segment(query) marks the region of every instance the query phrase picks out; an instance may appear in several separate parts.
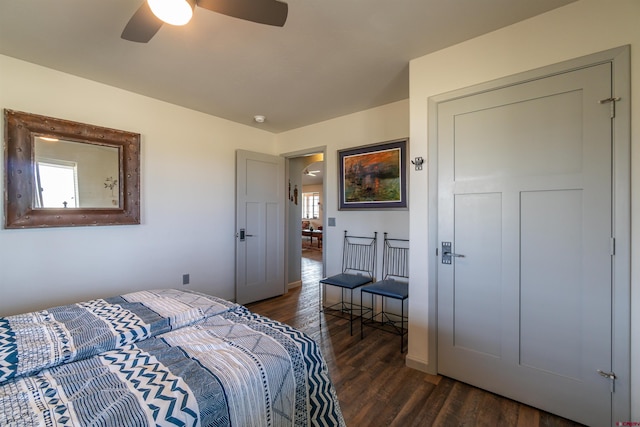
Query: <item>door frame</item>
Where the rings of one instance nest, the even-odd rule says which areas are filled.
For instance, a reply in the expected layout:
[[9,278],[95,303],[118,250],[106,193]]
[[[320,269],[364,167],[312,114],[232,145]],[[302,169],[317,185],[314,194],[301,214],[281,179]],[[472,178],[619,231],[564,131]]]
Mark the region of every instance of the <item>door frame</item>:
[[572,71],[590,66],[607,63],[612,64],[613,96],[622,98],[615,105],[615,118],[612,124],[613,158],[612,173],[612,216],[613,222],[612,233],[615,238],[615,253],[612,270],[613,289],[612,295],[612,371],[616,373],[615,391],[612,395],[612,421],[631,419],[631,306],[631,132],[630,46],[626,45],[574,59],[438,95],[428,98],[428,138],[429,170],[428,208],[429,248],[428,303],[430,331],[428,341],[429,373],[436,374],[438,370],[437,350],[438,312],[437,296],[439,259],[437,251],[439,239],[438,230],[438,104],[448,101]]
[[[323,155],[323,189],[321,201],[323,207],[327,207],[326,200],[327,195],[326,184],[326,180],[327,146],[318,146],[305,149],[280,154],[285,160],[285,181],[290,183],[290,160],[295,158],[322,153]],[[290,217],[288,209],[285,209],[285,255],[285,281],[286,285],[290,283],[289,274],[289,253],[290,227],[291,221],[296,219]],[[322,274],[324,278],[326,270],[326,250],[322,250]],[[322,221],[323,229],[327,230],[327,216],[325,210],[322,216]],[[327,247],[328,234],[326,230],[323,234],[323,248]],[[300,188],[300,193],[303,191]]]

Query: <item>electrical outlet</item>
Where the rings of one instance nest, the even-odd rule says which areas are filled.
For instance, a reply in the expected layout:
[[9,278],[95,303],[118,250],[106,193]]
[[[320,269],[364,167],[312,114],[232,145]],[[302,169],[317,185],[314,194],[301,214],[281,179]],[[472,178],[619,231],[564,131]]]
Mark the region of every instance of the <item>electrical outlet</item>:
[[190,281],[190,275],[188,274],[183,274],[182,279],[183,286],[184,285],[188,285]]

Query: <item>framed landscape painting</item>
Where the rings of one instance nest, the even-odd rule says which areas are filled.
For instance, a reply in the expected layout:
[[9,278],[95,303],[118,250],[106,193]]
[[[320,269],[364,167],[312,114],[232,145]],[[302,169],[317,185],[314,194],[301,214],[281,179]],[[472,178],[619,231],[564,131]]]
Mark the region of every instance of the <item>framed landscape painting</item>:
[[407,176],[406,159],[407,139],[404,139],[338,151],[339,163],[339,210],[358,209],[402,209],[407,208]]

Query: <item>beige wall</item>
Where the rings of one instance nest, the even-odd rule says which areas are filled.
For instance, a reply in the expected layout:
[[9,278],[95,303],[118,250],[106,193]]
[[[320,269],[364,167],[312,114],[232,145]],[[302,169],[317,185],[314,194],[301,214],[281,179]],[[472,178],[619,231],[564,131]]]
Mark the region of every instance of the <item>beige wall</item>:
[[24,230],[0,230],[0,316],[79,300],[147,288],[181,287],[182,273],[191,274],[191,283],[187,288],[215,294],[231,300],[234,296],[234,253],[228,249],[234,247],[234,160],[236,148],[273,153],[283,153],[315,147],[327,147],[324,218],[335,217],[337,225],[325,232],[324,243],[327,255],[327,272],[339,271],[342,232],[346,229],[355,234],[387,231],[399,237],[408,237],[408,211],[337,212],[337,150],[406,137],[408,133],[408,100],[338,118],[274,136],[269,133],[8,57],[0,55],[0,107],[141,133],[142,149],[142,225],[136,226],[62,228]]
[[4,56],[0,56],[0,107],[141,133],[141,217],[142,225],[124,226],[10,230],[0,229],[0,316],[91,298],[148,288],[182,287],[182,274],[190,273],[192,283],[185,288],[206,292],[230,299],[234,298],[235,148],[275,153],[275,137],[269,133]]
[[[428,111],[428,98],[434,95],[466,87],[627,44],[631,44],[632,92],[632,170],[632,183],[640,182],[640,3],[636,0],[583,0],[531,19],[414,60],[410,63],[410,132],[413,155],[428,158]],[[428,343],[429,333],[436,327],[429,324],[428,268],[412,268],[408,361],[410,365],[426,368],[430,364]],[[428,174],[411,172],[411,264],[416,265],[434,255],[433,248],[428,248],[428,234],[425,222],[429,215],[428,200],[425,194],[428,184]],[[632,251],[632,394],[633,420],[640,420],[640,298],[640,268],[640,251]],[[632,248],[640,248],[640,191],[636,185],[632,187]],[[428,159],[431,165],[436,159]]]
[[[326,273],[330,275],[341,272],[342,248],[344,230],[348,230],[349,234],[362,235],[371,235],[377,230],[380,239],[379,246],[380,251],[383,231],[390,232],[390,237],[409,238],[409,210],[391,211],[372,210],[368,211],[338,211],[338,150],[408,137],[409,123],[408,99],[383,106],[286,132],[277,135],[278,150],[282,153],[298,152],[319,147],[326,148],[323,217],[325,223],[323,237],[323,245],[326,262]],[[336,218],[336,227],[327,227],[326,222],[328,218]],[[409,199],[410,207],[413,200]]]

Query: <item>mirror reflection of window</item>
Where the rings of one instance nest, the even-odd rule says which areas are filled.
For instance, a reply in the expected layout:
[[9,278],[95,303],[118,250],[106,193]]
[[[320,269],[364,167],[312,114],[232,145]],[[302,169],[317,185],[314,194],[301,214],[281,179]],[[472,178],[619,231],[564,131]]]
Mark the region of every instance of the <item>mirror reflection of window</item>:
[[45,208],[74,208],[79,206],[77,182],[77,164],[73,162],[66,162],[54,160],[38,160],[36,164],[36,197],[35,206]]
[[[37,162],[56,165],[58,169],[73,166],[73,181],[68,170],[66,179],[49,177],[46,181],[42,171],[35,170],[36,180],[40,179],[40,186],[36,185],[34,206],[41,208],[52,208],[65,207],[59,203],[67,202],[66,208],[102,208],[111,209],[120,207],[120,181],[119,170],[120,152],[119,147],[51,138],[43,135],[35,137],[34,151]],[[60,188],[54,188],[55,183],[60,183]],[[47,170],[48,177],[55,172]],[[71,182],[75,183],[74,188],[71,192]],[[62,170],[57,170],[56,173],[63,174]],[[48,195],[55,194],[55,198]],[[41,169],[39,164],[37,169]],[[42,187],[42,191],[37,190]]]

